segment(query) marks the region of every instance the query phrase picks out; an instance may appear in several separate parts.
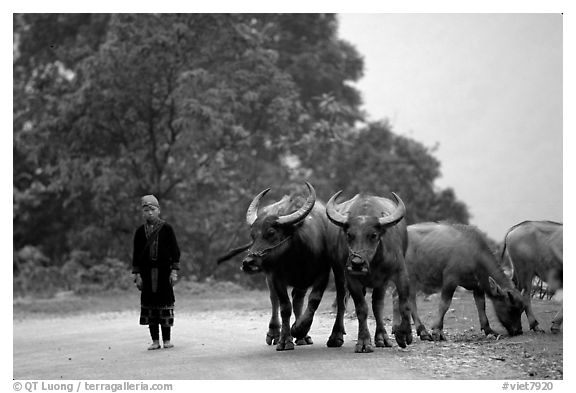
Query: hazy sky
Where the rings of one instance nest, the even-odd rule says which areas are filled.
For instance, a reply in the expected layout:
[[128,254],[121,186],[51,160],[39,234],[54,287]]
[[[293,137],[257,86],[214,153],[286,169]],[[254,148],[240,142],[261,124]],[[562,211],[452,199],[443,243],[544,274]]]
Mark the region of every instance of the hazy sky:
[[467,204],[472,215],[471,223],[478,226],[496,240],[501,240],[510,226],[527,219],[562,221],[562,14],[340,14],[339,37],[355,45],[365,60],[365,74],[357,85],[363,96],[365,109],[371,120],[389,119],[395,132],[409,136],[429,147],[440,144],[434,155],[441,161],[442,178],[436,183],[441,187],[452,187],[460,200]]

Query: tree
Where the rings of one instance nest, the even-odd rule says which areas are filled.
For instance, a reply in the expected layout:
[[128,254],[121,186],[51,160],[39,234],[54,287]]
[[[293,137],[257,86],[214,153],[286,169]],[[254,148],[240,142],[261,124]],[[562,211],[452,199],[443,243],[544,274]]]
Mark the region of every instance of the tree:
[[14,196],[14,248],[20,248],[27,244],[41,245],[44,252],[51,256],[62,255],[66,249],[66,237],[74,216],[67,213],[66,186],[54,177],[54,169],[58,164],[61,150],[51,144],[53,136],[49,130],[50,125],[59,120],[61,98],[76,88],[75,78],[71,78],[71,70],[96,49],[104,38],[109,17],[105,15],[84,14],[80,15],[70,14],[55,15],[35,14],[14,14],[14,82],[13,87],[14,127],[14,161],[13,166]]
[[424,221],[448,220],[468,224],[469,216],[466,206],[456,198],[452,189],[438,189],[433,182],[440,176],[440,162],[432,155],[432,151],[416,141],[393,133],[387,122],[375,122],[337,142],[325,147],[314,157],[316,161],[307,163],[313,169],[315,182],[322,190],[323,194],[329,196],[341,189],[351,197],[357,193],[362,192],[374,195],[389,196],[391,192],[396,192],[403,200],[407,206],[407,220],[409,224]]

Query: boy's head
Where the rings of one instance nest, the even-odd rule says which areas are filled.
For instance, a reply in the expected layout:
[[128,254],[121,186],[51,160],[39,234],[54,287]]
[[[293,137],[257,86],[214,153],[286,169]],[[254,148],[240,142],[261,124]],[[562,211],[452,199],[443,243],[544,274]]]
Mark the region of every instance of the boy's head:
[[158,220],[160,212],[160,208],[158,200],[154,195],[146,195],[141,198],[141,205],[143,217],[148,223],[152,223],[157,220]]

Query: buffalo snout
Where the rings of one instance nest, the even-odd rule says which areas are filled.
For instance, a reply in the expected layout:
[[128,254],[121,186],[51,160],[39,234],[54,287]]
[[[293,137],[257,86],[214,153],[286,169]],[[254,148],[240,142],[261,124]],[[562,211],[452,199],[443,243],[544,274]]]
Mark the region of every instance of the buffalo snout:
[[363,259],[359,256],[355,255],[351,257],[350,260],[351,265],[363,265],[364,263]]
[[247,257],[242,261],[242,265],[241,270],[244,272],[248,274],[252,274],[257,273],[262,271],[262,267],[258,264],[256,259],[251,257]]
[[359,256],[353,256],[349,259],[349,263],[347,267],[348,271],[352,274],[367,274],[368,272],[368,263],[367,263]]

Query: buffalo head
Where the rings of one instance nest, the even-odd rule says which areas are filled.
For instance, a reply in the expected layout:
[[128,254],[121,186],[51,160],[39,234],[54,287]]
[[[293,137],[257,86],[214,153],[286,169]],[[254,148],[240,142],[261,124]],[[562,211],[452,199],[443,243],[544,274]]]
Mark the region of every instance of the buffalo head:
[[522,334],[521,316],[525,306],[521,293],[514,288],[503,288],[497,284],[495,280],[491,277],[489,277],[490,293],[490,297],[492,301],[497,318],[511,336]]
[[370,273],[370,263],[383,245],[381,240],[387,229],[402,220],[406,212],[404,203],[396,194],[392,193],[396,202],[389,215],[378,211],[377,205],[372,207],[370,197],[361,198],[357,196],[350,200],[337,205],[335,201],[342,191],[338,191],[326,204],[326,212],[329,219],[335,224],[343,228],[348,246],[349,252],[346,267],[349,273],[358,275]]
[[257,273],[268,267],[275,258],[278,258],[288,250],[290,246],[290,241],[294,232],[298,226],[308,215],[313,209],[316,199],[316,194],[312,185],[306,182],[308,190],[308,196],[304,204],[298,209],[292,213],[288,214],[279,214],[289,205],[289,201],[285,199],[267,207],[261,215],[258,215],[258,211],[260,200],[270,189],[266,189],[259,193],[253,200],[247,210],[246,219],[251,228],[251,232],[252,244],[249,249],[248,253],[242,262],[242,270],[247,273]]

